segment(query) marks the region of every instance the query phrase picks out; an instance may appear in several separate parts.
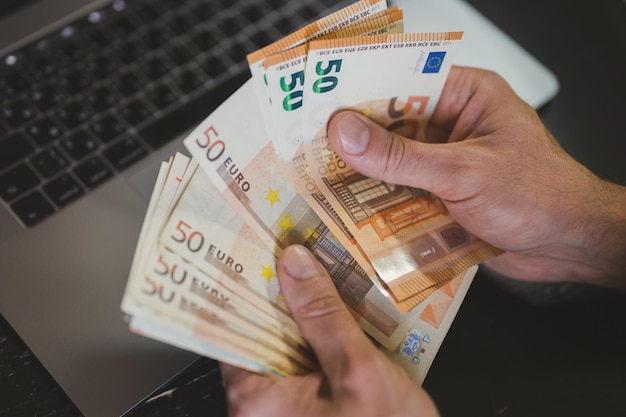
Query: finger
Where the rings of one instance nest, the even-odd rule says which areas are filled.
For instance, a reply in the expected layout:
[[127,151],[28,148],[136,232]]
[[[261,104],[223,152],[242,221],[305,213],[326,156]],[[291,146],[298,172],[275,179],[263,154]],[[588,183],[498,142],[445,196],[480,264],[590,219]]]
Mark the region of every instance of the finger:
[[222,376],[222,380],[226,388],[228,388],[235,385],[239,382],[249,377],[254,374],[246,370],[225,363],[219,362],[220,371]]
[[370,354],[373,346],[360,329],[342,301],[327,272],[308,249],[298,245],[293,245],[284,250],[279,259],[278,272],[281,288],[288,306],[304,337],[310,344],[317,357],[323,372],[327,376],[332,387],[335,381],[339,381],[356,357],[362,354]]
[[273,378],[259,375],[237,367],[224,363],[219,363],[223,383],[227,394],[229,415],[250,415],[249,410],[253,411],[252,416],[258,409],[260,404],[264,404],[264,392],[267,392],[275,381]]
[[501,76],[491,71],[476,68],[453,66],[450,71],[436,108],[429,120],[426,132],[429,142],[454,142],[492,134],[492,123],[486,123],[485,120],[496,111],[503,113],[503,109],[520,100],[515,93]]
[[431,191],[442,198],[454,200],[458,189],[458,184],[451,184],[451,181],[456,181],[463,163],[467,160],[459,144],[432,144],[413,141],[388,131],[361,114],[349,111],[343,111],[334,115],[328,126],[328,135],[330,146],[350,167],[367,176],[393,184],[406,185]]
[[427,127],[426,134],[430,142],[444,142],[460,140],[460,138],[464,138],[470,133],[456,128],[456,137],[451,138],[451,135],[458,123],[459,118],[476,92],[479,88],[479,82],[482,72],[469,68],[465,68],[452,66],[449,73],[437,106],[430,118]]

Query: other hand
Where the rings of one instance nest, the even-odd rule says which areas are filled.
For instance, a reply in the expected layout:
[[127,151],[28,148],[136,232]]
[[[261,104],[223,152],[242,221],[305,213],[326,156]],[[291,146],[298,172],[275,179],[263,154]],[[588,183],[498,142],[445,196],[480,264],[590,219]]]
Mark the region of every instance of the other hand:
[[329,121],[328,132],[331,147],[352,168],[368,176],[392,183],[426,189],[440,197],[453,217],[470,232],[507,252],[486,263],[499,272],[514,278],[541,281],[584,281],[626,288],[626,188],[601,180],[565,152],[543,124],[534,110],[519,98],[502,78],[492,72],[470,68],[452,67],[437,107],[427,126],[427,143],[413,141],[389,132],[362,115],[348,111],[339,112]]
[[319,361],[320,371],[301,376],[285,378],[264,377],[226,364],[220,364],[226,389],[230,416],[269,416],[273,417],[342,416],[376,417],[409,416],[433,417],[438,415],[435,405],[423,389],[411,381],[404,370],[387,359],[369,340],[357,325],[341,300],[328,274],[307,249],[301,246],[290,246],[281,254],[277,267],[278,278],[287,304],[304,337],[310,344]]

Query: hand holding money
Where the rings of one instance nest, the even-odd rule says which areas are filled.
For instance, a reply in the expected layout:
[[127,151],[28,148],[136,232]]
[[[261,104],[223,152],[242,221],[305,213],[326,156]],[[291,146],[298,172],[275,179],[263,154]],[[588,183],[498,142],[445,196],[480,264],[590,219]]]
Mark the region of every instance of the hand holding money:
[[288,305],[305,338],[311,341],[313,350],[319,360],[322,372],[316,372],[298,378],[280,379],[268,378],[225,364],[221,365],[222,375],[228,395],[229,414],[241,416],[304,416],[335,415],[382,416],[393,415],[429,417],[439,416],[436,408],[426,392],[413,382],[402,368],[392,363],[374,347],[358,327],[345,307],[323,266],[303,246],[291,246],[284,251],[278,262],[278,276]]
[[[598,207],[589,207],[582,201],[597,201],[591,195],[620,195],[619,187],[602,181],[573,159],[559,146],[533,109],[518,97],[499,75],[480,69],[452,67],[438,105],[430,120],[426,131],[432,143],[420,143],[391,134],[361,115],[346,112],[337,114],[329,123],[329,144],[348,165],[365,175],[385,181],[429,190],[440,197],[453,217],[471,233],[505,250],[504,254],[485,263],[504,275],[523,280],[557,281],[568,280],[590,281],[611,286],[623,286],[623,280],[608,278],[620,275],[605,268],[624,259],[619,244],[608,247],[605,238],[590,246],[592,240],[582,224],[588,224]],[[594,226],[593,236],[600,236],[604,221]],[[605,201],[601,210],[611,212],[612,202]],[[590,254],[583,247],[602,248]],[[616,221],[607,230],[606,234],[613,234]],[[623,203],[618,211],[623,212]]]

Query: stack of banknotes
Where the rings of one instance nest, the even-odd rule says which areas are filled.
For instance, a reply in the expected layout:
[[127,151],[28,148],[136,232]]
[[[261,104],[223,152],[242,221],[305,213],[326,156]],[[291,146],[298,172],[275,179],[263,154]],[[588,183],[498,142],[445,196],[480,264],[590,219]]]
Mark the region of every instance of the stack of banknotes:
[[122,304],[131,331],[256,372],[283,376],[306,373],[317,368],[316,359],[291,316],[281,294],[276,275],[276,258],[290,243],[307,246],[327,270],[358,324],[390,359],[404,366],[415,381],[421,384],[475,274],[476,265],[499,252],[467,232],[450,217],[440,199],[426,191],[370,179],[351,169],[329,147],[325,127],[330,116],[339,109],[357,110],[389,130],[417,140],[424,140],[424,126],[437,104],[462,32],[404,34],[402,11],[379,0],[362,0],[307,26],[282,39],[248,55],[252,77],[183,140],[192,158],[177,154],[161,166],[140,235]]

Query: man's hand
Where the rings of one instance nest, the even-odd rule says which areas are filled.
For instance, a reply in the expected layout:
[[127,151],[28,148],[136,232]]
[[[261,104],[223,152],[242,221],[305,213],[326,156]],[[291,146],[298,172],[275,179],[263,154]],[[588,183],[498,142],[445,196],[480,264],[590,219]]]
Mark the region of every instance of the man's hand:
[[378,417],[407,416],[433,417],[438,415],[434,404],[425,391],[411,381],[403,369],[389,361],[382,353],[378,351],[359,328],[341,300],[328,274],[307,249],[301,246],[290,246],[282,253],[278,263],[278,275],[282,291],[289,308],[305,339],[309,342],[319,361],[321,371],[301,376],[281,379],[261,376],[221,363],[222,374],[228,397],[229,415],[234,416],[269,416],[273,417],[340,416]]
[[486,263],[503,274],[520,279],[549,281],[583,281],[626,288],[626,188],[602,181],[566,153],[547,130],[534,110],[519,98],[502,78],[492,72],[453,66],[439,102],[426,130],[428,143],[416,142],[389,132],[362,115],[346,111],[337,113],[329,123],[328,132],[331,147],[352,168],[368,176],[389,182],[425,189],[440,197],[453,217],[470,232],[507,252]]

